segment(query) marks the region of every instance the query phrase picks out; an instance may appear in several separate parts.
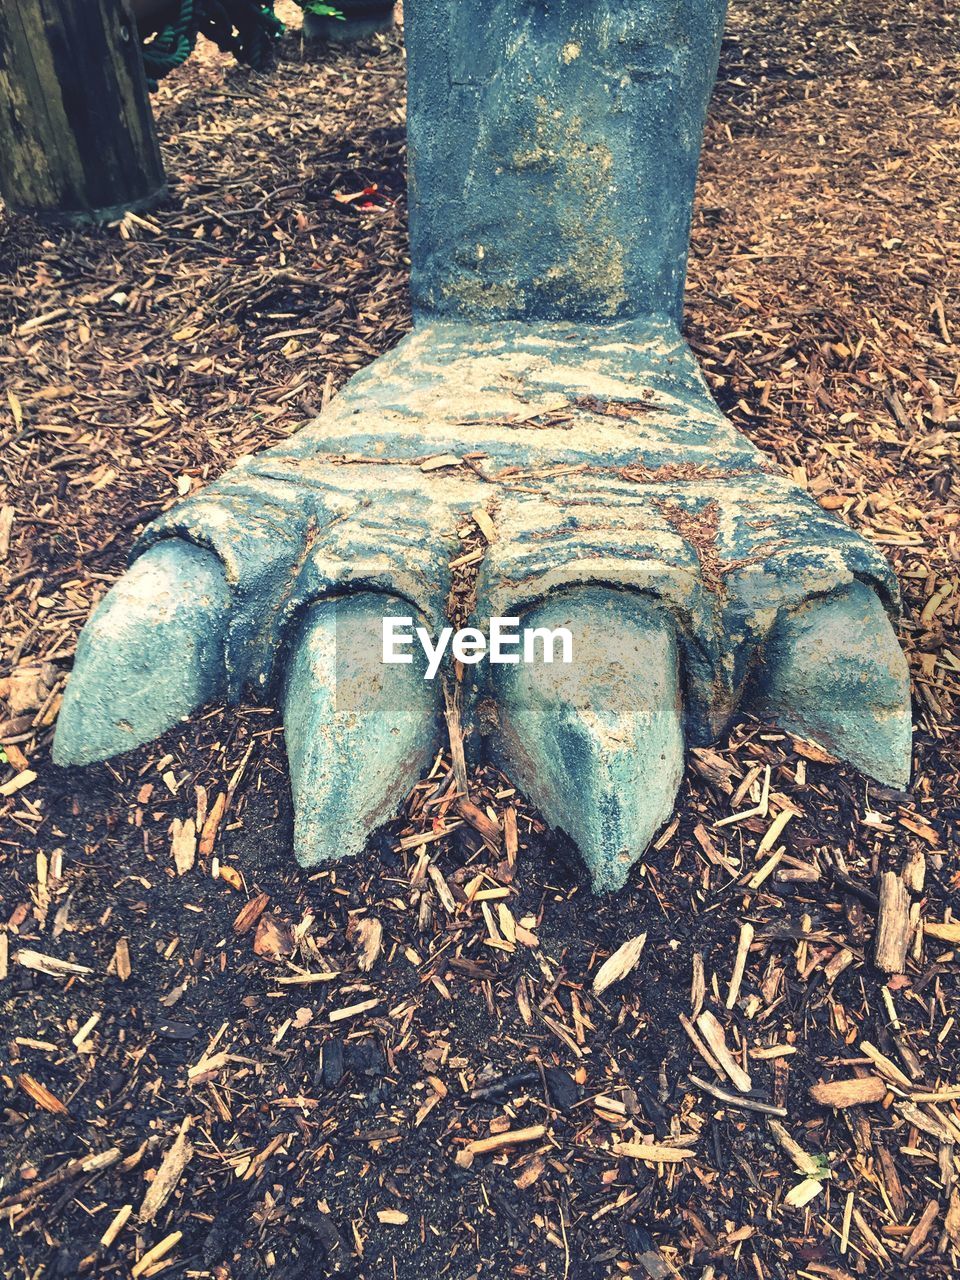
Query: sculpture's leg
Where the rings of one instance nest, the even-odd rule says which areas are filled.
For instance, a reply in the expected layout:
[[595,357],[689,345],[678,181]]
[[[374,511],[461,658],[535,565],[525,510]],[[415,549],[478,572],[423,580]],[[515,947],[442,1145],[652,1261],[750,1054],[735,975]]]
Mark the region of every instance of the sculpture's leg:
[[898,589],[885,558],[789,481],[720,415],[678,330],[699,141],[723,22],[720,0],[406,0],[415,333],[352,380],[321,417],[284,444],[244,462],[150,526],[131,574],[113,590],[82,635],[54,747],[60,762],[96,760],[153,736],[208,696],[273,693],[283,702],[294,795],[297,858],[308,865],[357,850],[368,827],[386,818],[434,744],[436,685],[420,680],[414,666],[381,667],[381,619],[399,610],[437,637],[461,548],[456,531],[474,518],[488,541],[476,581],[478,627],[494,616],[518,616],[531,628],[570,625],[576,648],[570,665],[464,665],[463,677],[488,696],[486,749],[579,844],[597,889],[617,889],[674,803],[685,740],[705,744],[728,724],[742,700],[890,784],[906,784],[911,757],[907,671],[891,625]]
[[704,121],[717,63],[727,0],[455,0],[412,0],[404,11],[409,68],[408,122],[413,295],[419,311],[478,321],[505,318],[611,321],[658,315],[680,321],[693,196]]

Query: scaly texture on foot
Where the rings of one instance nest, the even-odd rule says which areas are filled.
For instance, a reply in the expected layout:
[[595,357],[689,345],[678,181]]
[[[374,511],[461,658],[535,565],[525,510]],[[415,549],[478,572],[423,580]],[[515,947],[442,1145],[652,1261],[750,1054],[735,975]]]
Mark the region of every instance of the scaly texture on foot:
[[[380,617],[406,610],[435,632],[443,625],[459,524],[481,506],[495,529],[477,579],[477,619],[517,615],[528,625],[544,610],[566,609],[584,632],[571,668],[467,669],[477,696],[503,701],[505,716],[484,745],[579,843],[598,887],[615,887],[669,811],[680,768],[675,732],[694,744],[709,742],[728,724],[741,698],[887,782],[904,783],[909,769],[909,702],[903,664],[886,611],[896,610],[896,583],[882,554],[820,508],[735,430],[712,403],[688,349],[668,321],[600,327],[506,322],[479,327],[444,320],[424,327],[353,380],[323,416],[286,443],[244,462],[149,526],[130,577],[115,588],[84,634],[56,742],[59,760],[89,760],[146,740],[224,686],[232,698],[279,695],[285,702],[297,813],[297,855],[307,863],[357,849],[368,826],[389,817],[406,780],[414,781],[418,721],[424,756],[434,744],[432,685],[407,679],[409,668],[380,668]],[[371,693],[361,718],[343,717],[335,662],[350,658]],[[139,597],[159,551],[182,565],[176,582],[163,578],[158,616]],[[624,693],[645,655],[659,699]],[[357,596],[364,624],[335,646],[346,599]],[[380,760],[383,777],[369,793],[356,784],[351,763]],[[657,777],[646,747],[656,740],[665,765]],[[683,710],[668,673],[676,649]],[[630,775],[644,794],[623,799]],[[530,745],[543,728],[555,748]]]

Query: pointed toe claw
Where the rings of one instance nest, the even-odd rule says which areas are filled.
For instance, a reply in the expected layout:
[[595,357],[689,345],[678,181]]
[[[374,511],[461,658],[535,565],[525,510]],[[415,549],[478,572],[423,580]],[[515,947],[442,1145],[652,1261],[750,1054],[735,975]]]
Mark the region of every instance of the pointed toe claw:
[[223,637],[229,605],[229,592],[221,564],[211,552],[179,540],[162,541],[142,555],[107,594],[82,631],[58,720],[52,754],[57,764],[86,764],[124,752],[156,737],[206,701],[218,696],[224,688]]
[[502,767],[531,797],[552,824],[566,832],[577,843],[598,892],[618,889],[672,810],[683,771],[683,739],[677,646],[671,621],[641,597],[630,593],[591,589],[554,596],[522,620],[525,628],[568,628],[574,640],[571,663],[537,663],[495,667],[500,729],[492,749]]
[[767,639],[750,703],[758,715],[773,718],[785,728],[811,739],[883,784],[904,788],[910,777],[912,734],[909,676],[906,660],[878,596],[859,581],[831,596],[812,599],[778,622]]
[[373,593],[319,602],[306,615],[293,648],[285,680],[284,723],[295,815],[294,851],[300,865],[308,867],[360,852],[370,832],[390,818],[436,749],[436,686],[424,680],[421,665],[384,665],[381,656],[381,623],[384,616],[410,614],[410,606]]

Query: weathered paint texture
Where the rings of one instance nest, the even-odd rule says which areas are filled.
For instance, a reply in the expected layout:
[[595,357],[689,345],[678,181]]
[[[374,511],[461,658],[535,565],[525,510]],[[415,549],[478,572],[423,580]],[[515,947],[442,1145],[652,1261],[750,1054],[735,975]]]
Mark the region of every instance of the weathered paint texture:
[[[579,845],[599,891],[618,888],[670,810],[680,777],[683,741],[711,742],[743,703],[810,737],[887,783],[905,785],[911,758],[907,671],[888,617],[897,611],[897,583],[881,553],[819,507],[730,425],[713,402],[677,324],[696,151],[717,39],[721,6],[706,0],[666,5],[516,2],[511,6],[408,0],[415,197],[414,275],[419,314],[414,333],[351,380],[322,416],[283,444],[245,461],[153,523],[137,546],[133,576],[155,563],[178,579],[183,606],[152,619],[122,581],[85,630],[56,736],[59,761],[90,760],[143,740],[188,711],[206,690],[283,699],[294,788],[297,857],[307,865],[358,849],[367,828],[386,818],[436,741],[437,686],[379,666],[379,617],[400,610],[440,629],[464,517],[482,507],[493,532],[477,577],[477,620],[518,614],[527,625],[568,617],[581,638],[571,667],[467,667],[468,750],[496,758]],[[500,173],[513,100],[516,148],[545,147],[540,159]],[[129,673],[151,664],[150,695],[140,712]],[[462,252],[486,219],[482,238],[500,252],[469,262]],[[528,115],[542,94],[555,105],[542,117],[559,135],[538,134]],[[596,251],[575,260],[578,236],[597,233]],[[437,84],[428,84],[427,48],[438,51]],[[334,672],[337,639],[355,665]],[[468,44],[480,60],[466,79]]]
[[848,760],[870,776],[896,787],[906,784],[909,771],[912,733],[908,666],[892,630],[885,626],[881,606],[876,594],[859,581],[825,598],[811,599],[783,617],[767,635],[752,698],[754,710],[761,716],[774,716]]

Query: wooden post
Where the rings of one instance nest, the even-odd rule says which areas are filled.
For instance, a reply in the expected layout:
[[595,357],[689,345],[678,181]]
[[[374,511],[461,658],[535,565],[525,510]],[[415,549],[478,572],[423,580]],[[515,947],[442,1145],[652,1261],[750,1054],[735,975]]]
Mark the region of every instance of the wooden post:
[[9,209],[42,217],[77,222],[99,222],[120,218],[126,210],[143,210],[165,194],[165,180],[149,104],[136,29],[123,0],[17,0],[0,4],[0,193]]

